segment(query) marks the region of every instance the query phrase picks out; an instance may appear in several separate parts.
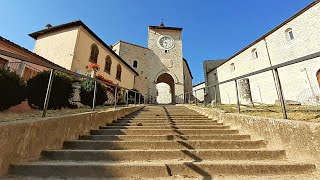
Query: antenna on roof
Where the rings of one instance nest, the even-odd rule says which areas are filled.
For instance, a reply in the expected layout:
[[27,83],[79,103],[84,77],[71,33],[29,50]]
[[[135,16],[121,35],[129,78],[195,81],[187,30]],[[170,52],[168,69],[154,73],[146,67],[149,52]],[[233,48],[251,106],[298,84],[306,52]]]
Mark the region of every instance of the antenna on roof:
[[165,27],[163,20],[162,18],[161,20],[160,27]]

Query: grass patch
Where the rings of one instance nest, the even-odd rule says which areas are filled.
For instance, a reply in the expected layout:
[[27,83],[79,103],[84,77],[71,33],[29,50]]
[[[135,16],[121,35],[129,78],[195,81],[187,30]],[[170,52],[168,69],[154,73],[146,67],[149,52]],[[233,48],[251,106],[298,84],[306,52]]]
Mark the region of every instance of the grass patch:
[[[320,106],[298,106],[288,105],[286,106],[287,110],[288,119],[293,120],[297,120],[313,122],[320,122]],[[241,114],[243,114],[262,117],[277,118],[282,119],[282,111],[281,106],[269,105],[261,105],[253,107],[245,106],[241,106]],[[237,105],[225,105],[221,104],[216,106],[208,105],[199,105],[202,106],[207,107],[216,108],[220,109],[228,113],[238,113],[238,110]]]

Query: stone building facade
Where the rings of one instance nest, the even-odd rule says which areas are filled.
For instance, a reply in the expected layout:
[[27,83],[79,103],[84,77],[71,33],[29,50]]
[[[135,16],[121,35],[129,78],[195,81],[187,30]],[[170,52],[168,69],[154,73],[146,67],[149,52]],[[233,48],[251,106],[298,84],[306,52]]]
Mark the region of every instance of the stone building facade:
[[[217,67],[219,67],[225,60],[220,59],[222,60],[207,60],[203,62],[203,68],[205,79],[205,85],[210,87],[206,88],[206,91],[205,102],[210,103],[213,101],[221,102],[220,101],[220,97],[219,88],[216,88],[216,89],[212,86],[210,86],[218,83],[218,80]],[[217,95],[216,97],[215,93],[216,91]],[[216,98],[218,99],[215,99]]]
[[113,50],[128,63],[131,67],[135,69],[139,74],[140,75],[135,78],[134,88],[143,94],[148,94],[148,76],[150,69],[148,61],[149,50],[150,49],[123,41],[119,41],[113,45]]
[[[228,59],[218,66],[213,68],[205,74],[206,78],[206,85],[211,85],[217,82],[220,82],[269,67],[283,63],[315,53],[320,52],[320,5],[319,1],[315,1],[289,19],[284,22],[269,32]],[[318,104],[317,100],[320,96],[320,58],[318,57],[300,63],[284,67],[279,69],[279,74],[285,99],[299,102],[302,104]],[[238,82],[238,86],[242,84],[250,88],[250,95],[246,94],[245,96],[240,95],[240,103],[245,104],[249,102],[247,97],[250,97],[254,103],[273,104],[278,98],[273,73],[270,71],[248,77],[247,84]],[[224,104],[236,104],[236,98],[235,83],[231,82],[219,86],[217,90],[218,94],[218,101]],[[214,100],[214,91],[212,88],[210,92],[211,96],[210,100]]]
[[[120,41],[113,45],[113,50],[131,66],[138,71],[139,75],[136,79],[135,88],[136,89],[143,94],[151,96],[157,96],[158,103],[170,104],[171,103],[182,103],[184,99],[178,95],[192,90],[192,75],[186,59],[183,58],[182,47],[182,28],[172,27],[167,27],[162,24],[159,26],[149,26],[148,31],[148,48],[122,41]],[[172,97],[162,96],[158,93],[164,93],[169,90]],[[169,88],[165,84],[169,85]]]
[[[110,47],[105,43],[81,21],[76,21],[71,23],[55,26],[49,26],[45,29],[30,34],[35,40],[34,52],[59,65],[69,70],[83,74],[87,71],[86,67],[91,63],[99,64],[100,68],[97,73],[112,81],[113,83],[126,88],[138,90],[144,96],[163,97],[164,99],[159,99],[158,103],[166,103],[166,104],[183,102],[183,97],[178,100],[178,95],[192,90],[192,75],[186,59],[183,58],[182,47],[182,28],[164,26],[163,23],[159,26],[149,26],[148,31],[148,47],[144,47],[123,41],[119,41]],[[159,93],[166,92],[166,86],[158,85],[160,83],[164,83],[168,84],[171,98],[165,98],[167,96],[159,96]],[[121,76],[117,78],[119,67],[121,70]]]

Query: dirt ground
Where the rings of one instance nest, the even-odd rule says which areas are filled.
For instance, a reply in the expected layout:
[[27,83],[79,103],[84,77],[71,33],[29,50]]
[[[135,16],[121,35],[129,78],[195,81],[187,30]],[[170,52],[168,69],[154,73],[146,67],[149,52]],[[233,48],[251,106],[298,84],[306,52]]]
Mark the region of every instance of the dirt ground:
[[[320,122],[320,106],[298,106],[288,105],[286,106],[287,110],[288,119],[293,120],[297,120],[313,122]],[[270,105],[260,105],[258,106],[251,107],[247,106],[241,106],[241,113],[244,114],[255,116],[263,117],[278,118],[283,118],[282,110],[280,106]],[[209,105],[204,105],[200,104],[200,106],[216,108],[220,109],[228,113],[238,113],[238,110],[237,105],[219,105],[215,106]]]
[[[38,118],[42,117],[42,110],[32,109],[29,110],[25,112],[18,112],[4,111],[0,112],[0,123],[3,122],[13,121],[20,120],[25,120]],[[47,112],[47,116],[45,117],[52,117],[70,114],[75,114],[87,112],[91,112],[92,111],[90,107],[86,107],[88,108],[81,108],[71,109],[65,108],[58,110],[48,110]],[[95,111],[103,111],[114,107],[112,106],[100,106],[96,107]]]

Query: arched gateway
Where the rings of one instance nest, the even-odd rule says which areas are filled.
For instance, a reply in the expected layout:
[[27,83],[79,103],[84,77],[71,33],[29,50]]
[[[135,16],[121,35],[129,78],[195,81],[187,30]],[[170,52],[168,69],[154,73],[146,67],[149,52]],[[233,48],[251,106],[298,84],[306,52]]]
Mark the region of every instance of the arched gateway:
[[156,81],[157,87],[157,93],[158,91],[157,98],[157,103],[162,104],[175,104],[175,83],[173,78],[170,74],[166,73],[164,73],[159,76],[158,77]]
[[181,103],[184,101],[183,94],[192,90],[192,75],[186,59],[183,58],[182,43],[182,28],[176,27],[166,27],[163,23],[159,26],[149,26],[148,31],[148,47],[144,47],[130,43],[120,41],[112,46],[114,52],[120,55],[123,60],[127,61],[127,64],[133,65],[131,67],[139,73],[134,79],[134,88],[142,94],[153,97],[158,96],[158,104],[170,104]]

